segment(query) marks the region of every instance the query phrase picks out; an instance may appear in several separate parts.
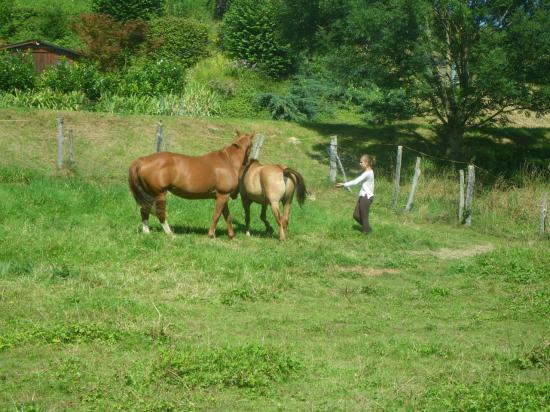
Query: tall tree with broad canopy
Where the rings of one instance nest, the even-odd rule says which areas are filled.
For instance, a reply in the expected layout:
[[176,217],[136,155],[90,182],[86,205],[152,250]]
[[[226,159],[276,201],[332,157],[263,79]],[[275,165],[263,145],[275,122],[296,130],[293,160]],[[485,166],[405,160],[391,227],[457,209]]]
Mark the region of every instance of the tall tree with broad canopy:
[[[501,121],[506,121],[506,115],[515,111],[525,111],[543,114],[550,111],[550,8],[548,0],[386,0],[382,1],[364,0],[352,0],[350,7],[348,37],[364,64],[363,73],[388,95],[397,95],[407,101],[405,115],[426,115],[435,117],[439,124],[439,134],[448,156],[460,158],[465,130]],[[387,115],[403,115],[403,111],[389,109]]]

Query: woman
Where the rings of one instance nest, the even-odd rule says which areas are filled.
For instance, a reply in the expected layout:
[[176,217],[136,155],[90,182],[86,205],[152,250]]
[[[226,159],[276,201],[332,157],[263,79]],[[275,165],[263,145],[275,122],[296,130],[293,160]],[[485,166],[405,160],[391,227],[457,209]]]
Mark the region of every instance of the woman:
[[370,206],[374,199],[374,176],[373,167],[375,163],[375,158],[370,155],[366,154],[360,157],[360,166],[363,168],[364,172],[354,180],[344,183],[337,183],[335,187],[350,187],[362,183],[356,207],[352,217],[362,226],[362,230],[364,234],[368,234],[371,230],[369,224],[369,214]]

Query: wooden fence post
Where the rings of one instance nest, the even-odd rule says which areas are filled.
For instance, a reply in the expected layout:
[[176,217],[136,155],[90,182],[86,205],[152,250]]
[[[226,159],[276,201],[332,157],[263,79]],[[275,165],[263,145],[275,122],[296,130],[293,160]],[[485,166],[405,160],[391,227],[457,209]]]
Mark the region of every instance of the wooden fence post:
[[459,170],[459,199],[458,218],[459,224],[463,224],[464,222],[464,170],[460,169],[462,170]]
[[418,157],[416,159],[415,170],[412,183],[411,189],[407,203],[405,209],[406,212],[409,212],[411,210],[419,178],[421,173],[420,166],[421,159],[422,158]]
[[64,141],[64,120],[62,117],[58,117],[57,120],[57,166],[60,170],[63,166],[63,159],[64,147],[63,149]]
[[397,205],[400,189],[400,173],[401,169],[402,151],[402,146],[398,146],[397,152],[396,167],[394,185],[394,190],[392,202],[392,208],[395,209]]
[[472,209],[474,189],[475,177],[475,165],[468,165],[468,175],[467,188],[465,204],[465,214],[466,212],[465,224],[467,227],[471,227],[472,215]]
[[335,135],[330,137],[330,161],[329,178],[330,182],[334,183],[336,181],[337,167],[337,136]]
[[162,121],[159,121],[157,126],[156,135],[156,142],[155,146],[156,152],[160,152],[162,147],[162,143],[164,138],[164,133]]
[[545,231],[545,226],[547,214],[547,200],[548,194],[549,193],[545,192],[542,195],[541,204],[540,217],[540,221],[539,234],[544,237]]
[[256,160],[258,159],[260,151],[264,141],[264,135],[262,134],[257,134],[255,138],[254,139],[253,145],[251,151],[250,158]]
[[69,128],[68,133],[68,162],[71,167],[74,165],[74,156],[73,141],[74,143],[73,134],[73,130]]

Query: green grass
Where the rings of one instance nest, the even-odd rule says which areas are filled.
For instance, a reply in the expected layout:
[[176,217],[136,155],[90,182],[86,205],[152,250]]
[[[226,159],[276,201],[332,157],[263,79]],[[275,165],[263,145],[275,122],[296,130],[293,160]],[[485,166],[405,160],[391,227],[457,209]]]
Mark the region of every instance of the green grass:
[[[126,186],[126,169],[133,158],[153,150],[156,117],[64,113],[66,125],[74,129],[76,161],[75,171],[55,171],[55,112],[1,110],[0,120],[26,120],[0,123],[0,148],[3,154],[0,175],[0,410],[9,410],[465,410],[548,410],[548,338],[550,305],[548,240],[536,237],[537,213],[521,215],[518,205],[516,220],[509,222],[509,210],[494,208],[492,224],[482,223],[488,212],[482,204],[510,203],[515,193],[496,188],[480,188],[478,217],[469,231],[454,224],[452,196],[445,193],[446,180],[434,172],[420,181],[418,206],[409,215],[390,211],[391,179],[380,172],[372,215],[373,233],[365,238],[350,221],[356,194],[334,189],[326,183],[326,162],[314,156],[328,136],[292,124],[224,119],[162,118],[175,151],[198,154],[230,143],[234,129],[262,131],[267,137],[260,158],[265,161],[286,163],[303,173],[312,195],[303,209],[293,206],[287,243],[265,235],[257,206],[253,208],[252,237],[243,236],[244,215],[238,200],[230,203],[238,237],[229,241],[222,221],[215,240],[206,237],[213,206],[209,201],[189,201],[169,196],[167,216],[177,235],[170,239],[153,218],[151,235],[141,235],[139,213]],[[544,187],[535,181],[516,189],[537,195]],[[292,135],[301,141],[296,146],[287,142]]]

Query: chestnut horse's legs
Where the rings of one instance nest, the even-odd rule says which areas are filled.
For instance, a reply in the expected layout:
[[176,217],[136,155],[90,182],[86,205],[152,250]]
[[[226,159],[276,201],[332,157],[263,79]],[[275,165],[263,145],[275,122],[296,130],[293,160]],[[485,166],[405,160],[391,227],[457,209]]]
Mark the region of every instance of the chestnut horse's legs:
[[150,212],[150,207],[141,207],[140,213],[141,212],[142,223],[143,227],[142,226],[143,233],[147,234],[150,233],[149,225],[148,224],[148,220]]
[[[215,232],[219,218],[222,212],[227,205],[229,198],[229,194],[221,194],[217,193],[216,195],[214,212],[211,226],[208,232],[208,236],[211,238],[215,238]],[[232,225],[228,224],[228,233],[230,237],[234,236]],[[227,215],[229,218],[229,210],[227,207]],[[224,218],[226,212],[224,210]]]
[[282,217],[280,212],[279,203],[278,201],[272,201],[271,204],[272,211],[277,223],[279,227],[279,239],[282,241],[286,240],[285,239],[285,230],[284,232]]
[[160,222],[163,229],[166,234],[173,234],[171,229],[166,220],[166,192],[158,194],[155,198],[155,213]]
[[231,239],[235,237],[235,233],[232,224],[232,218],[229,211],[228,203],[226,202],[222,210],[223,215],[227,225],[228,235]]
[[267,209],[268,204],[262,204],[261,207],[261,213],[260,218],[264,224],[266,228],[266,233],[271,234],[273,233],[273,229],[270,224],[268,220],[266,215]]
[[250,236],[250,210],[251,202],[247,199],[241,194],[241,199],[243,207],[245,214],[245,228],[246,236]]

